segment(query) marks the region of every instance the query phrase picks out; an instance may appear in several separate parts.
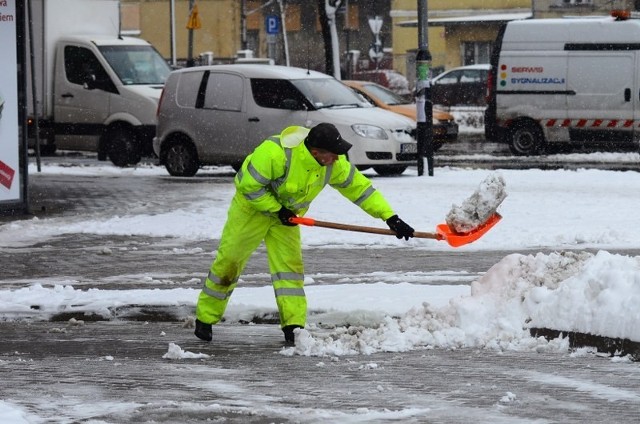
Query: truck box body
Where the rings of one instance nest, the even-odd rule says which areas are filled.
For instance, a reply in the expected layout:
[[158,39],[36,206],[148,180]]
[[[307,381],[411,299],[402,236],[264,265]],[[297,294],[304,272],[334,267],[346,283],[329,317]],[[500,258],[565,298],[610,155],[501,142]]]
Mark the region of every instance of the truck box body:
[[549,143],[630,142],[637,142],[640,111],[640,19],[618,20],[612,17],[525,20],[509,22],[500,31],[492,59],[488,106],[485,119],[487,138],[508,143],[515,154],[540,154]]
[[[149,43],[140,39],[119,36],[120,19],[119,0],[33,0],[31,32],[33,36],[33,85],[29,76],[28,99],[30,124],[37,115],[43,152],[53,152],[56,148],[98,152],[99,159],[109,158],[116,164],[122,166],[137,162],[142,154],[151,152],[151,142],[155,132],[157,102],[170,69],[167,63]],[[32,100],[33,86],[36,90],[37,100],[35,108]],[[28,135],[35,137],[35,128],[32,124]]]

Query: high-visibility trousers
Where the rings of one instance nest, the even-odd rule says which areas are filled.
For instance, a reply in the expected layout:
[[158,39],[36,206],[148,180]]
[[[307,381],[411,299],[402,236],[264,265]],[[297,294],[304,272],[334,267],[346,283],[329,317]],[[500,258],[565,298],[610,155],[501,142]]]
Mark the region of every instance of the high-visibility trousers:
[[306,322],[307,304],[303,286],[304,280],[304,269],[299,226],[284,226],[276,216],[256,211],[237,192],[231,203],[216,255],[198,298],[196,309],[196,316],[201,322],[215,324],[222,319],[230,297],[247,262],[252,254],[264,240],[267,252],[269,267],[282,327],[292,325],[304,327]]

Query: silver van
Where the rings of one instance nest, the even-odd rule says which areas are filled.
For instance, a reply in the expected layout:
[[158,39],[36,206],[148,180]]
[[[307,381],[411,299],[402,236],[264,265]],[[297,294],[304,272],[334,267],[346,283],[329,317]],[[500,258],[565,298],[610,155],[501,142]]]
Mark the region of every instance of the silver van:
[[233,64],[196,67],[173,71],[166,82],[159,104],[157,129],[153,144],[154,151],[172,176],[194,176],[202,165],[230,165],[238,169],[245,157],[265,139],[292,125],[312,127],[321,122],[329,122],[335,125],[343,137],[353,145],[348,155],[350,161],[360,169],[372,167],[380,175],[400,174],[411,164],[415,163],[417,156],[415,133],[416,124],[413,120],[371,105],[333,77],[306,69],[280,66],[249,64]]

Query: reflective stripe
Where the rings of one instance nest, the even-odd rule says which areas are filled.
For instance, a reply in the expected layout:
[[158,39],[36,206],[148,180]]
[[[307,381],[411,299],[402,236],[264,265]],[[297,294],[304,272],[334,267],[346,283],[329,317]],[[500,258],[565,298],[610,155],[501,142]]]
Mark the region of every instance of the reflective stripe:
[[300,288],[281,288],[275,290],[275,295],[276,297],[283,296],[294,296],[305,297],[305,294],[304,289]]
[[202,290],[204,293],[211,297],[212,297],[216,298],[220,300],[224,300],[230,297],[233,291],[233,290],[226,292],[225,293],[216,291],[211,289],[205,285]]
[[271,275],[271,281],[274,282],[280,280],[295,280],[304,281],[304,275],[299,273],[289,272],[284,272],[282,273],[276,273]]
[[280,140],[280,136],[271,136],[267,139],[279,145],[281,145]]
[[341,188],[345,188],[349,186],[353,181],[355,174],[356,169],[354,165],[352,163],[351,166],[349,174],[346,180],[342,183],[336,186],[336,187]]
[[254,200],[262,196],[267,193],[266,187],[265,189],[264,187],[259,190],[251,193],[247,193],[243,195],[247,200]]
[[326,169],[325,178],[323,186],[325,186],[329,183],[333,168],[333,164],[331,164],[326,167]]
[[278,189],[286,180],[288,176],[290,167],[292,152],[291,148],[285,148],[284,151],[286,159],[285,162],[285,171],[283,176],[271,182],[271,186],[274,192],[278,194]]
[[242,169],[241,169],[237,172],[236,177],[239,180],[237,181],[241,181],[243,177],[244,173]]
[[293,209],[307,209],[310,207],[311,203],[310,201],[306,202],[290,204],[292,205],[290,207]]
[[[214,283],[219,285],[224,286],[221,281],[219,277],[214,274],[210,271],[208,272],[207,279],[208,279]],[[236,278],[227,285],[229,285],[237,283],[238,279],[239,278]],[[206,280],[205,281],[205,287],[206,285]]]
[[376,190],[373,186],[370,186],[359,198],[354,201],[355,204],[359,206],[373,194]]
[[[216,298],[220,300],[224,300],[230,297],[233,291],[233,290],[227,291],[229,292],[224,292],[209,288],[206,283],[207,279],[213,283],[217,285],[224,286],[221,282],[219,277],[213,274],[210,270],[204,282],[202,290],[208,296]],[[230,285],[238,282],[238,278],[237,277],[236,279],[229,284]]]
[[252,163],[249,163],[247,169],[250,175],[259,183],[263,185],[268,185],[271,181],[260,174],[253,165]]

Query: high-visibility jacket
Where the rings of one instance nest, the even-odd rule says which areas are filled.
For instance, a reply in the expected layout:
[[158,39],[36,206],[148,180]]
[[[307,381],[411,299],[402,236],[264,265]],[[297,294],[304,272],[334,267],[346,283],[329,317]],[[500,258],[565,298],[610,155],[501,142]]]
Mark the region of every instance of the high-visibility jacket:
[[238,193],[257,210],[267,213],[277,213],[283,206],[302,216],[306,213],[313,199],[317,197],[326,185],[330,185],[373,217],[385,220],[394,215],[392,208],[380,192],[373,187],[371,181],[360,172],[342,155],[332,165],[324,166],[320,165],[305,146],[303,142],[310,130],[299,126],[287,127],[279,136],[271,137],[256,148],[254,152],[248,156],[234,180]]
[[304,270],[299,226],[284,226],[276,215],[283,205],[301,216],[307,211],[311,202],[321,191],[325,185],[329,184],[372,216],[386,220],[394,214],[387,201],[372,185],[370,181],[342,156],[330,166],[321,166],[304,145],[303,141],[310,130],[303,127],[287,127],[281,134],[266,140],[247,157],[235,178],[236,191],[231,204],[216,255],[198,299],[196,315],[200,321],[213,324],[221,320],[230,297],[252,252],[264,241],[267,251],[269,267],[282,327],[292,325],[304,327],[306,322],[307,303],[304,291]]

